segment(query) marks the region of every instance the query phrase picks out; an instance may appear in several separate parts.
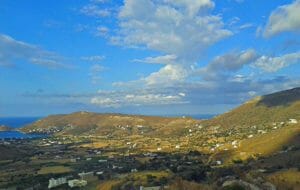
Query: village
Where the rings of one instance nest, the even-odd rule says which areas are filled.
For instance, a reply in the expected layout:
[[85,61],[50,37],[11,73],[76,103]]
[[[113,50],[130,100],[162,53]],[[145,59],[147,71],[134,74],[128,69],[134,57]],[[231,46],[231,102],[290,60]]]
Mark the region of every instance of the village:
[[[250,139],[263,134],[267,134],[272,131],[297,124],[299,122],[293,118],[288,121],[282,122],[274,122],[269,125],[242,127],[229,130],[223,130],[218,126],[206,127],[199,125],[187,128],[185,133],[179,139],[169,138],[153,138],[144,136],[121,138],[115,138],[111,135],[106,137],[84,136],[49,136],[44,138],[34,139],[4,139],[0,141],[0,146],[7,146],[17,150],[23,150],[23,152],[12,160],[3,160],[0,164],[0,170],[3,171],[0,176],[0,188],[9,189],[30,189],[42,188],[55,189],[70,189],[75,188],[92,189],[100,186],[107,181],[117,181],[120,183],[115,185],[116,189],[128,189],[133,188],[146,190],[148,186],[154,189],[167,189],[168,185],[177,177],[190,181],[201,182],[208,182],[213,179],[219,179],[218,183],[224,183],[228,176],[234,178],[238,176],[236,173],[241,170],[245,169],[244,161],[230,160],[236,163],[235,171],[229,168],[224,158],[215,156],[220,152],[230,152],[233,150],[238,150],[241,142],[245,139]],[[140,175],[147,180],[136,182],[134,176]],[[263,172],[275,170],[273,168],[259,168]],[[292,147],[287,147],[284,151],[293,151]],[[160,172],[165,174],[161,176]],[[158,173],[160,177],[155,176]]]

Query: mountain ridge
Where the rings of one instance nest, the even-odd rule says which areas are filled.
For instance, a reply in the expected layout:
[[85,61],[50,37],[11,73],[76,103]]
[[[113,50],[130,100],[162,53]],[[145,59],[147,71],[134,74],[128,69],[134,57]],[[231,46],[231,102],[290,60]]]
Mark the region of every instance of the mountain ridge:
[[51,115],[43,119],[37,121],[32,124],[26,126],[20,129],[23,132],[42,132],[58,134],[72,134],[77,135],[82,134],[91,135],[89,134],[106,135],[119,135],[123,136],[128,135],[137,135],[146,133],[150,135],[157,135],[155,134],[165,135],[176,133],[176,129],[180,131],[181,126],[188,125],[196,125],[200,121],[187,117],[168,117],[150,116],[109,113],[99,114],[101,113],[86,112],[80,111],[82,112],[75,112],[71,114],[67,114]]
[[256,97],[248,101],[236,108],[230,111],[212,118],[214,119],[204,121],[205,125],[218,125],[229,128],[232,127],[240,127],[252,125],[263,125],[275,122],[287,122],[291,119],[295,119],[300,120],[300,88],[294,88],[292,89],[286,90],[262,96]]
[[15,130],[11,127],[4,125],[0,125],[0,132],[11,131]]
[[82,111],[76,112],[69,114],[60,114],[48,116],[22,128],[21,131],[26,133],[37,132],[45,132],[55,134],[70,134],[78,135],[82,134],[89,135],[115,135],[119,136],[138,135],[148,135],[152,136],[159,135],[178,135],[183,134],[186,129],[196,127],[202,125],[209,127],[210,126],[220,126],[223,128],[248,127],[258,125],[268,125],[275,122],[289,122],[290,119],[300,120],[300,87],[299,87],[254,98],[246,102],[240,106],[230,111],[215,117],[211,119],[203,120],[194,119],[189,117],[165,117],[155,116],[135,115],[115,113],[98,113]]

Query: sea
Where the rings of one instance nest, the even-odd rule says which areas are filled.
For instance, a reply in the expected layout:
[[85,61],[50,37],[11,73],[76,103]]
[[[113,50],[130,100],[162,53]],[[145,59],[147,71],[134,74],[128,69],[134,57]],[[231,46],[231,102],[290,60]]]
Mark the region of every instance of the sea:
[[[0,117],[0,125],[3,125],[11,127],[17,129],[22,127],[26,125],[34,122],[41,118],[42,117]],[[0,132],[0,139],[21,139],[36,138],[43,137],[43,135],[35,134],[25,134],[18,131],[3,131],[5,132]]]

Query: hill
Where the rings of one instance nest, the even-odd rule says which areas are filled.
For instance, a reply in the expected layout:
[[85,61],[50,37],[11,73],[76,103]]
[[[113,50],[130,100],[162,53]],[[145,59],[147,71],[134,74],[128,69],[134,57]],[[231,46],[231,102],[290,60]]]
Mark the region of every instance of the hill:
[[10,127],[9,126],[1,125],[0,125],[0,132],[3,131],[11,131],[14,129]]
[[255,98],[249,101],[237,108],[231,111],[216,117],[211,120],[205,122],[206,125],[218,125],[222,127],[230,128],[241,127],[247,127],[257,125],[267,125],[271,123],[279,122],[290,122],[290,119],[300,120],[300,88],[296,88],[288,90],[279,92]]
[[62,115],[53,115],[40,120],[32,124],[28,125],[20,130],[27,133],[34,133],[39,132],[57,134],[85,135],[112,136],[144,135],[158,135],[163,136],[173,134],[171,135],[181,134],[182,130],[186,127],[197,125],[200,122],[191,118],[171,118],[152,116],[129,115],[119,114],[103,114],[87,112],[77,112],[72,114]]
[[[287,90],[255,98],[235,109],[222,115],[216,117],[211,120],[204,121],[203,124],[209,128],[214,128],[218,127],[218,135],[226,137],[227,141],[231,143],[235,141],[236,147],[227,151],[219,151],[215,153],[215,157],[224,161],[241,160],[245,160],[252,157],[270,156],[276,154],[284,152],[284,155],[290,155],[289,150],[299,150],[300,146],[300,88],[295,88],[293,89]],[[296,158],[300,158],[298,154],[295,157]]]

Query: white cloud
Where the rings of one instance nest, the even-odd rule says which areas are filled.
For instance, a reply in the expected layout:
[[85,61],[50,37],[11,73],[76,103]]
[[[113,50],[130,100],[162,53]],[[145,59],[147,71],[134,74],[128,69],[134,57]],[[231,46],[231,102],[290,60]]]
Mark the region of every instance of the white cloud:
[[261,56],[260,58],[255,61],[254,66],[255,66],[267,72],[275,72],[279,70],[292,64],[300,63],[300,52],[295,52],[297,53],[291,53],[276,57],[264,56],[266,55]]
[[[197,63],[205,54],[208,49],[216,43],[232,35],[232,31],[225,28],[221,15],[214,15],[212,12],[214,5],[213,1],[207,0],[171,0],[164,0],[160,1],[152,0],[125,0],[124,5],[120,7],[117,22],[118,26],[117,30],[111,30],[110,39],[114,44],[123,46],[152,50],[161,56],[152,56],[141,59],[136,59],[133,61],[162,65],[160,69],[146,76],[133,81],[121,82],[114,83],[115,91],[103,93],[103,91],[92,99],[91,103],[103,107],[116,107],[146,105],[178,105],[187,104],[191,106],[198,106],[212,104],[216,105],[221,104],[235,104],[240,103],[255,95],[260,95],[271,91],[272,90],[295,85],[291,80],[276,78],[274,80],[262,81],[257,73],[251,74],[240,74],[239,71],[245,67],[256,61],[259,57],[255,50],[251,49],[239,52],[233,51],[217,57],[210,62],[205,67],[199,69]],[[250,23],[236,26],[240,19],[236,17],[231,22],[232,27],[241,30],[254,26]]]
[[49,68],[70,68],[71,66],[64,63],[64,59],[60,56],[55,53],[44,50],[41,48],[37,46],[31,44],[16,40],[8,35],[0,34],[0,66],[13,66],[17,64],[20,60],[24,60],[29,63],[39,65],[45,66]]
[[241,30],[250,28],[254,27],[254,24],[252,23],[247,23],[245,24],[244,24],[240,26],[239,25],[239,29],[241,29]]
[[181,102],[181,97],[177,95],[173,95],[155,94],[141,94],[143,95],[138,94],[134,95],[135,94],[129,94],[125,96],[125,98],[126,102],[132,105],[151,105],[156,104],[160,105],[165,104],[176,104]]
[[176,63],[177,56],[176,55],[172,55],[171,54],[167,55],[154,57],[147,57],[144,59],[136,59],[132,61],[145,63],[160,64],[169,64]]
[[201,76],[206,80],[223,80],[223,78],[227,76],[227,75],[237,71],[244,67],[246,65],[251,63],[257,59],[257,53],[252,49],[248,49],[248,50],[240,52],[232,52],[225,54],[221,56],[218,56],[211,62],[205,67],[198,70],[197,73]]
[[185,95],[181,94],[174,95],[165,93],[166,94],[156,93],[152,93],[151,91],[143,90],[135,90],[137,91],[125,92],[100,92],[99,95],[92,98],[90,103],[101,107],[114,107],[135,106],[139,106],[160,105],[181,104],[187,103],[187,102],[183,100],[183,99]]
[[89,4],[85,6],[80,9],[80,12],[85,15],[88,16],[94,17],[98,18],[107,17],[111,15],[111,12],[107,9],[103,9],[98,6],[98,5],[93,4]]
[[158,71],[156,72],[151,73],[151,74],[143,79],[145,81],[146,85],[150,86],[152,85],[164,87],[174,85],[177,83],[185,81],[184,80],[188,75],[188,70],[183,67],[184,66],[178,65],[166,65]]
[[[125,0],[124,6],[120,10],[119,17],[120,25],[120,32],[115,36],[111,38],[114,43],[131,46],[145,47],[149,49],[159,51],[165,54],[175,55],[180,60],[185,60],[192,63],[196,61],[209,46],[233,34],[229,30],[223,29],[224,25],[220,16],[209,14],[209,11],[212,7],[213,3],[210,0],[196,1],[165,1],[165,3],[154,2],[151,0]],[[186,14],[186,11],[193,12],[189,15]],[[194,14],[195,11],[200,14]],[[177,6],[183,7],[178,9]],[[196,8],[189,8],[193,6]]]
[[270,16],[267,24],[265,28],[264,33],[263,35],[266,37],[270,37],[277,34],[284,32],[300,32],[300,0],[295,0],[293,3],[279,7],[272,12]]
[[201,13],[202,11],[206,12],[208,8],[209,9],[210,9],[214,7],[214,2],[213,2],[210,0],[164,0],[164,1],[179,7],[185,9],[185,13],[190,16],[192,17],[196,15],[200,12]]
[[[125,0],[124,5],[120,8],[119,17],[119,32],[111,38],[112,42],[116,44],[132,47],[141,47],[160,52],[165,55],[156,57],[148,57],[141,60],[133,60],[140,62],[161,64],[165,65],[158,71],[152,73],[148,76],[137,81],[127,82],[131,84],[143,84],[147,86],[170,86],[182,82],[188,77],[196,63],[207,49],[219,41],[232,35],[231,31],[224,29],[224,25],[221,16],[209,14],[215,4],[209,0],[194,0],[174,1],[166,0],[159,2],[151,0]],[[125,83],[117,83],[122,86]]]
[[93,97],[95,98],[92,98],[90,103],[93,104],[103,107],[120,107],[121,103],[120,101],[115,99],[114,101],[113,99],[106,97],[108,98],[97,97]]
[[233,26],[240,22],[240,18],[235,16],[236,17],[231,18],[228,23],[229,26]]

